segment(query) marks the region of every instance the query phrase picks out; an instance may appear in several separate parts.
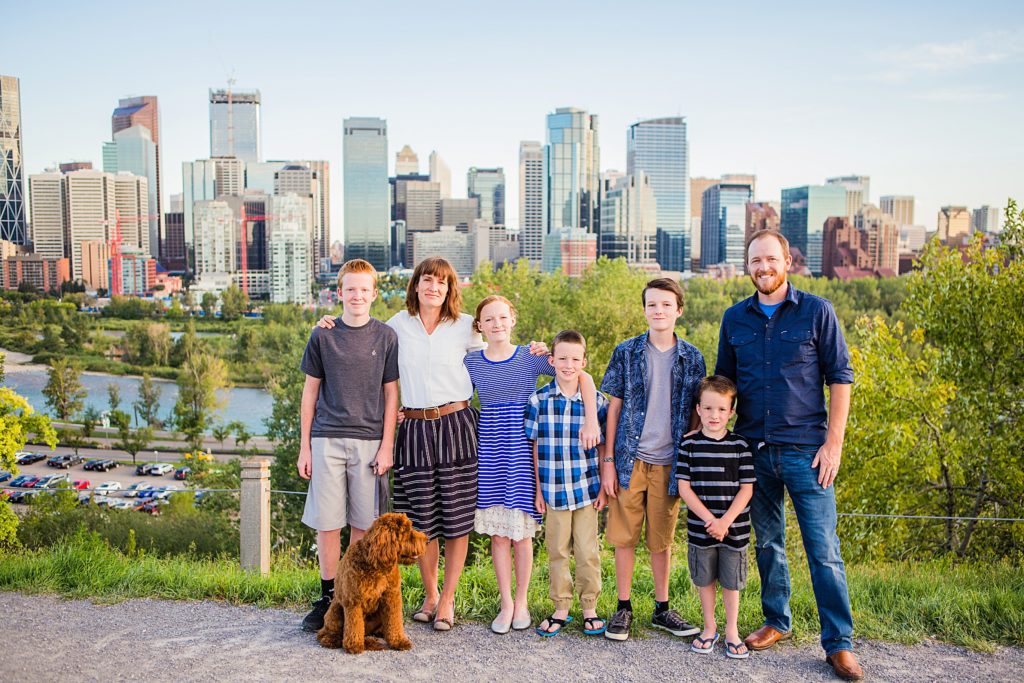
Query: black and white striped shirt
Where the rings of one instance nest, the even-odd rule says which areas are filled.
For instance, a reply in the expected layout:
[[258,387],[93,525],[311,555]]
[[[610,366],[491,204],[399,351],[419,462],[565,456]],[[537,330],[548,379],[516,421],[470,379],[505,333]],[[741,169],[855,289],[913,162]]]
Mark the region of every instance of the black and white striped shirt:
[[[719,440],[708,438],[701,431],[683,439],[679,449],[676,477],[682,480],[687,480],[696,495],[712,514],[719,518],[727,512],[739,491],[741,484],[755,484],[755,476],[752,451],[746,439],[729,431]],[[724,540],[720,543],[706,532],[704,523],[692,510],[688,510],[687,521],[688,541],[694,545],[707,547],[721,545],[742,550],[748,543],[750,536],[749,505],[737,517]]]

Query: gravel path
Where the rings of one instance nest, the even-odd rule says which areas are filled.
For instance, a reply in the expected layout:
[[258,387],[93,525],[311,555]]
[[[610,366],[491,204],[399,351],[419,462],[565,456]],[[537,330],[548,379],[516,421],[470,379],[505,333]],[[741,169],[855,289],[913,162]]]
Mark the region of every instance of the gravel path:
[[[99,681],[122,680],[172,681],[276,680],[431,681],[501,681],[508,682],[729,680],[733,681],[834,680],[817,646],[780,646],[738,662],[725,659],[720,647],[710,656],[691,654],[678,639],[659,635],[617,643],[570,634],[544,640],[527,631],[494,637],[482,624],[463,624],[448,634],[437,634],[420,624],[406,624],[415,648],[408,652],[372,652],[357,656],[320,648],[312,635],[299,631],[300,613],[285,610],[230,606],[216,603],[133,600],[113,605],[98,605],[88,601],[0,592],[0,640],[7,655],[0,660],[0,681]],[[1024,648],[1005,648],[990,656],[932,642],[910,647],[872,642],[857,642],[857,651],[871,681],[939,680],[1020,681],[1024,663]]]

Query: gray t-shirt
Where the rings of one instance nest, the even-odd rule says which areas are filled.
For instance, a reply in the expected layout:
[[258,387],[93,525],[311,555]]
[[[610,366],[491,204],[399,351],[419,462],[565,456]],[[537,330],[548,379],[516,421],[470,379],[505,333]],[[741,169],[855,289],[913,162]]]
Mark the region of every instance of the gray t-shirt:
[[677,358],[677,348],[675,343],[667,351],[661,351],[648,342],[645,348],[647,401],[643,431],[638,445],[637,458],[652,465],[669,465],[675,461],[676,451],[672,436],[672,370]]
[[371,318],[367,324],[360,327],[349,327],[338,316],[334,329],[314,328],[302,358],[301,369],[306,375],[322,379],[311,432],[311,437],[344,438],[375,440],[382,438],[384,409],[383,385],[399,379],[398,360],[398,341],[396,332],[381,321]]

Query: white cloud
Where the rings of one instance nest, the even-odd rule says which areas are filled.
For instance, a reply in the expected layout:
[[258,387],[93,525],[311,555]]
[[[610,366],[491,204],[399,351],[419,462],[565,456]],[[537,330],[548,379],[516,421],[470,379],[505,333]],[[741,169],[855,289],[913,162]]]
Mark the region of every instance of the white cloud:
[[873,75],[873,79],[888,82],[905,82],[913,77],[930,74],[935,75],[1021,60],[1024,56],[1024,30],[988,32],[977,36],[954,42],[929,42],[906,46],[896,46],[879,50],[871,56],[872,60],[883,65],[883,70]]

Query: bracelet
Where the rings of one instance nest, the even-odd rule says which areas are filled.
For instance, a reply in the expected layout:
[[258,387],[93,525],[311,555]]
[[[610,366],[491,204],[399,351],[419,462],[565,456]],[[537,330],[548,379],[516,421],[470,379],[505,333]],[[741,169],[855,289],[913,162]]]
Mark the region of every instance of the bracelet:
[[614,457],[602,457],[602,462],[614,462]]

